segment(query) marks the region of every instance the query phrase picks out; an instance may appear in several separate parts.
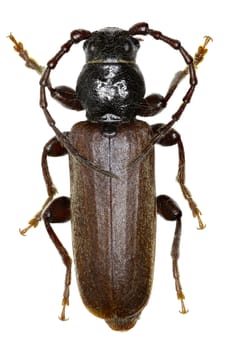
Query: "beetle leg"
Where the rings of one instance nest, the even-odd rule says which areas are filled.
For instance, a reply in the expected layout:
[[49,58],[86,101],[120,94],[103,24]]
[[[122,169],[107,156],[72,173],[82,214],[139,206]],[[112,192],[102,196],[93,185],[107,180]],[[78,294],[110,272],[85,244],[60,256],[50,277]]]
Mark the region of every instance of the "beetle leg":
[[153,116],[157,114],[163,110],[166,106],[166,101],[164,97],[159,94],[152,94],[148,96],[141,102],[141,103],[139,108],[137,112],[137,114],[142,116],[145,117],[149,116]]
[[69,290],[71,282],[71,270],[72,260],[69,255],[67,251],[62,244],[54,232],[50,223],[62,223],[70,220],[71,215],[70,208],[70,199],[67,197],[60,197],[56,199],[48,206],[43,214],[43,218],[45,225],[47,231],[52,241],[59,253],[63,261],[63,262],[66,267],[65,284],[64,288],[62,304],[63,308],[60,316],[59,315],[60,320],[67,320],[65,316],[65,309],[68,304],[69,306]]
[[[185,198],[188,202],[191,210],[194,217],[197,217],[199,226],[198,229],[204,229],[206,225],[202,222],[201,217],[201,212],[192,197],[192,195],[188,188],[186,187],[185,182],[185,154],[183,145],[180,134],[175,130],[174,129],[170,129],[168,133],[164,135],[160,140],[159,138],[158,144],[162,145],[163,146],[168,146],[177,145],[178,147],[179,162],[178,169],[177,177],[176,178],[181,188],[183,194]],[[154,133],[159,132],[159,131],[163,126],[164,128],[164,124],[156,124],[151,126]]]
[[[183,79],[189,74],[189,69],[186,65],[185,69],[177,72],[171,82],[165,97],[162,96],[158,94],[153,94],[146,97],[143,101],[138,112],[139,115],[144,116],[153,116],[162,111],[166,106],[168,101],[172,96],[174,92],[177,88]],[[208,50],[206,47],[207,46],[209,42],[213,40],[210,36],[204,36],[205,40],[203,45],[198,47],[198,49],[194,56],[193,60],[195,69],[197,69],[199,64],[202,62]]]
[[42,168],[44,180],[46,184],[48,196],[41,208],[28,223],[27,227],[19,230],[22,235],[25,235],[27,231],[31,228],[36,228],[41,220],[42,219],[42,215],[44,211],[47,206],[53,199],[53,198],[57,192],[57,190],[53,183],[49,170],[47,158],[49,156],[56,157],[65,155],[67,153],[66,149],[62,146],[56,138],[57,137],[53,137],[44,147],[42,155]]
[[175,280],[175,285],[177,296],[181,303],[181,310],[180,312],[184,314],[188,312],[185,306],[184,301],[185,297],[182,289],[178,265],[179,255],[180,242],[181,234],[181,219],[182,213],[179,207],[175,201],[169,197],[165,195],[161,195],[157,197],[157,212],[165,219],[171,221],[176,221],[176,225],[173,242],[171,252],[173,271],[173,276]]
[[43,70],[44,72],[44,67],[38,64],[34,59],[30,57],[26,49],[24,49],[24,47],[22,43],[17,41],[11,32],[10,35],[7,37],[14,43],[14,47],[15,51],[17,51],[19,55],[25,62],[26,67],[30,68],[34,70],[39,74],[42,74]]
[[[49,89],[52,97],[62,104],[65,107],[76,110],[82,110],[83,108],[80,103],[76,98],[75,91],[69,87],[65,86],[61,86],[54,88],[53,89],[51,85],[49,82],[48,87]],[[14,47],[15,51],[17,51],[19,55],[25,62],[26,67],[35,70],[38,74],[42,74],[45,68],[37,63],[32,57],[30,57],[26,49],[24,48],[23,43],[17,41],[15,37],[14,37],[11,32],[8,38],[14,43]]]
[[65,107],[71,109],[79,111],[83,110],[83,108],[80,102],[76,97],[76,93],[75,90],[69,87],[65,86],[60,86],[53,88],[50,83],[48,87],[52,97],[59,102]]

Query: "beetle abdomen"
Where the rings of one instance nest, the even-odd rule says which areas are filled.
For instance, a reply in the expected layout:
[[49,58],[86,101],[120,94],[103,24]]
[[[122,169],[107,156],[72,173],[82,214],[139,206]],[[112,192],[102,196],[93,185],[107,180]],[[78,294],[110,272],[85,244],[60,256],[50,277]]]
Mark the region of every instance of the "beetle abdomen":
[[127,164],[136,157],[147,144],[151,137],[151,132],[148,124],[139,121],[129,124],[122,124],[118,127],[115,137],[105,136],[98,124],[87,122],[82,122],[75,125],[71,133],[71,141],[82,156],[94,162],[103,169],[109,170],[118,175],[118,179],[110,178],[80,164],[70,157],[71,179],[71,197],[73,248],[78,282],[81,295],[84,303],[90,311],[99,317],[104,318],[113,329],[128,329],[132,327],[147,302],[152,284],[155,249],[155,189],[153,169],[154,154],[152,153],[138,164],[130,169],[126,169]]

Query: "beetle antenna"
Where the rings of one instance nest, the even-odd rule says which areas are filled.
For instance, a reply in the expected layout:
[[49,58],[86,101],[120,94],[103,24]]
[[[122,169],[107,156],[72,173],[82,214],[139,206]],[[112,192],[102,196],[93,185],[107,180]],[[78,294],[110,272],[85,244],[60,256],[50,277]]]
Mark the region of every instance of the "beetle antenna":
[[94,163],[85,158],[80,155],[67,138],[56,126],[55,122],[47,108],[48,106],[45,89],[47,88],[51,91],[50,75],[51,71],[56,67],[59,61],[64,55],[66,53],[70,50],[73,44],[76,44],[90,37],[91,33],[85,30],[74,30],[71,34],[71,39],[67,41],[64,45],[62,45],[60,49],[54,57],[47,63],[47,67],[44,71],[41,78],[40,83],[40,105],[44,113],[46,118],[49,125],[53,130],[57,136],[58,139],[69,153],[79,162],[85,166],[89,167],[97,172],[102,174],[111,178],[118,178],[117,175],[109,171],[103,169]]
[[[189,103],[193,93],[195,85],[193,87],[191,86],[184,97],[182,103],[174,115],[173,115],[171,120],[156,132],[150,143],[149,143],[137,157],[128,164],[128,168],[133,166],[140,161],[142,161],[149,153],[154,146],[154,144],[158,142],[163,136],[167,134],[171,127],[177,122],[186,106]],[[165,98],[168,101],[178,85],[189,73],[192,78],[192,74],[196,77],[194,74],[198,66],[203,60],[208,50],[206,47],[209,42],[214,40],[209,36],[204,36],[205,40],[203,45],[198,47],[198,49],[194,56],[193,62],[191,65],[187,65],[185,69],[176,73],[175,77],[171,83]],[[191,68],[193,66],[194,70]]]
[[[189,68],[187,65],[184,70],[180,71],[177,72],[174,77],[170,85],[166,95],[165,98],[166,101],[170,100],[169,99],[172,95],[177,87],[180,83],[189,73]],[[198,67],[198,65],[203,61],[205,56],[208,51],[208,50],[206,47],[210,41],[214,41],[213,40],[210,36],[204,36],[205,39],[204,44],[199,46],[196,53],[195,54],[193,60],[194,67],[197,71]]]
[[[99,167],[99,166],[79,155],[66,138],[65,136],[62,137],[60,130],[51,124],[50,126],[54,129],[54,131],[58,136],[62,142],[69,151],[79,162],[88,167],[106,176],[113,178],[117,178],[119,177],[109,171],[104,170]],[[19,55],[25,62],[26,67],[30,68],[30,69],[34,70],[40,75],[44,72],[45,68],[37,63],[32,57],[30,57],[27,51],[24,47],[22,43],[17,41],[15,37],[14,37],[12,33],[7,37],[14,43],[14,47],[15,51],[17,51]],[[25,235],[28,230],[32,227],[36,227],[38,223],[37,222],[37,218],[41,217],[40,216],[38,212],[34,219],[32,219],[29,223],[28,227],[19,231],[23,235]],[[51,85],[49,79],[46,86],[50,89]]]

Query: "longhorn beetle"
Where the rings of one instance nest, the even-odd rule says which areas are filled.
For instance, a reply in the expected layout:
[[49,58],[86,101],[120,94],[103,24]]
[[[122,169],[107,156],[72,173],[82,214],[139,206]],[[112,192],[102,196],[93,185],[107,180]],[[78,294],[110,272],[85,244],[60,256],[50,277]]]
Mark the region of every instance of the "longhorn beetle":
[[[48,196],[41,209],[29,222],[28,226],[19,232],[24,235],[32,227],[36,227],[42,219],[47,231],[66,267],[66,273],[60,320],[66,320],[65,309],[69,302],[69,292],[72,260],[52,228],[52,224],[65,222],[71,219],[73,252],[80,294],[85,305],[94,315],[104,319],[113,330],[128,330],[134,326],[149,298],[153,280],[156,238],[156,212],[167,220],[175,221],[175,230],[171,253],[174,279],[177,296],[181,303],[181,313],[187,313],[184,301],[178,266],[182,212],[176,203],[166,195],[155,196],[154,145],[170,146],[177,145],[179,156],[177,180],[194,216],[198,219],[199,229],[204,229],[200,211],[185,184],[185,160],[183,144],[179,133],[171,127],[179,120],[185,108],[191,99],[197,83],[195,70],[207,51],[206,47],[211,38],[206,36],[203,46],[199,47],[193,59],[184,48],[179,41],[168,37],[158,31],[150,29],[147,23],[138,23],[127,31],[111,27],[93,32],[85,30],[74,30],[69,39],[48,63],[45,69],[29,56],[22,43],[17,42],[13,35],[8,36],[14,43],[14,48],[25,61],[27,66],[42,74],[40,82],[40,104],[49,125],[56,135],[44,146],[42,157],[42,168]],[[179,52],[186,64],[186,68],[175,75],[165,96],[152,94],[145,97],[145,81],[136,62],[136,55],[140,45],[140,39],[136,35],[150,36],[167,44]],[[50,76],[61,58],[76,44],[82,42],[86,57],[86,62],[78,78],[75,90],[66,86],[52,87]],[[60,132],[48,109],[46,89],[51,96],[65,107],[79,111],[85,109],[87,120],[74,125],[70,132]],[[48,166],[48,157],[59,157],[67,154],[69,158],[71,198],[63,196],[53,199],[57,191],[53,183]],[[189,74],[190,84],[180,105],[167,124],[150,125],[143,121],[135,119],[137,115],[144,117],[153,116],[163,110],[179,84]]]

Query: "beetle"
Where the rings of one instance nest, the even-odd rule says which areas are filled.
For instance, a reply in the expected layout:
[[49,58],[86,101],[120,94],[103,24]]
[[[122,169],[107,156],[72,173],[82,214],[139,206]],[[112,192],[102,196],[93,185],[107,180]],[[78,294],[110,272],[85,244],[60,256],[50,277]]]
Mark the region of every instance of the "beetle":
[[[164,35],[160,32],[149,28],[148,23],[138,23],[127,30],[111,27],[93,32],[81,29],[73,31],[70,38],[47,64],[45,69],[29,56],[22,43],[18,43],[11,33],[10,38],[15,44],[15,48],[26,62],[27,66],[42,74],[40,82],[40,105],[50,126],[56,135],[44,146],[42,157],[42,168],[48,196],[41,209],[29,222],[28,226],[20,231],[24,236],[31,227],[36,227],[42,219],[47,231],[66,267],[65,282],[60,320],[66,320],[65,309],[69,302],[69,292],[72,260],[53,229],[52,224],[65,222],[71,220],[73,252],[79,289],[84,305],[97,317],[103,318],[113,330],[127,330],[133,327],[138,319],[150,296],[154,272],[156,236],[156,212],[167,220],[175,221],[175,230],[171,253],[174,279],[177,296],[181,303],[181,313],[187,312],[184,302],[184,295],[181,284],[178,266],[182,213],[177,203],[167,195],[156,195],[155,190],[154,159],[154,145],[170,146],[177,145],[179,154],[179,164],[177,178],[183,194],[199,224],[200,230],[205,227],[201,219],[201,213],[185,183],[185,160],[183,143],[178,132],[172,128],[175,122],[179,120],[185,108],[190,101],[197,83],[195,70],[207,52],[207,44],[211,38],[207,36],[204,43],[199,49],[193,59],[179,42]],[[145,84],[143,76],[136,62],[136,55],[141,43],[137,35],[149,36],[166,43],[181,54],[186,64],[186,68],[175,75],[165,96],[158,94],[152,94],[145,97]],[[52,87],[50,76],[61,58],[76,44],[82,42],[86,57],[86,61],[78,78],[75,90],[66,86]],[[48,109],[46,89],[51,96],[65,107],[78,111],[85,110],[87,120],[75,124],[69,132],[60,132]],[[53,183],[48,166],[48,157],[57,157],[68,155],[70,171],[70,198],[63,196],[54,199],[56,188]],[[179,84],[188,73],[190,77],[190,85],[179,107],[167,124],[157,124],[151,125],[141,120],[136,120],[137,116],[147,117],[155,115],[163,110]]]

